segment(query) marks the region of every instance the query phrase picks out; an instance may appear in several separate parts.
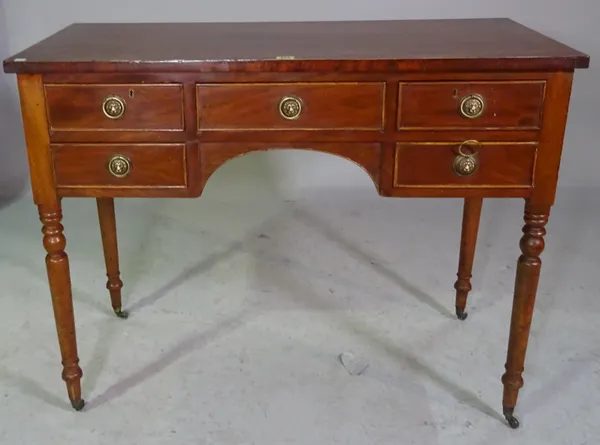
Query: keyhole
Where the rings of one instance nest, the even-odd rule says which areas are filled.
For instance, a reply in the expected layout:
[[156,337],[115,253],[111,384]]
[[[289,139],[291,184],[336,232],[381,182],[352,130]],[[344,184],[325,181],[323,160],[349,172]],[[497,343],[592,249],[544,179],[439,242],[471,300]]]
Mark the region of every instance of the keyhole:
[[453,89],[453,98],[456,98],[458,95],[458,91],[457,89]]
[[129,97],[132,98],[134,97],[134,91],[135,90],[131,89],[129,91]]

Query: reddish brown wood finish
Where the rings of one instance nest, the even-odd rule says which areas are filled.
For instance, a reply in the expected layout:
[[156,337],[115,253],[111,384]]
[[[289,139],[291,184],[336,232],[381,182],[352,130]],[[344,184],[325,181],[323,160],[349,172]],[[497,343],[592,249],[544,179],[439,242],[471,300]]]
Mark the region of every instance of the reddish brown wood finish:
[[122,310],[122,299],[121,292],[123,285],[120,275],[118,253],[115,211],[114,206],[114,199],[110,198],[97,198],[97,205],[102,243],[108,280],[106,286],[109,291],[112,305],[114,312],[121,318],[127,318],[128,313]]
[[525,210],[523,233],[520,243],[520,247],[522,254],[518,259],[515,288],[506,366],[506,372],[501,379],[504,385],[503,407],[505,414],[510,421],[517,402],[519,389],[523,386],[522,372],[523,373],[530,328],[532,319],[541,266],[540,256],[545,246],[544,237],[546,233],[545,227],[548,221],[550,208],[546,206],[537,206],[527,204]]
[[63,367],[62,378],[66,383],[68,395],[72,405],[77,410],[81,410],[85,403],[81,396],[81,388],[80,381],[83,373],[79,365],[70,277],[69,262],[65,249],[66,239],[63,233],[61,203],[56,191],[52,169],[45,110],[43,84],[39,75],[23,75],[18,77],[18,83],[31,178],[34,200],[38,207],[40,218],[43,225],[43,244],[46,251],[46,266]]
[[535,171],[535,182],[536,192],[531,201],[537,205],[546,205],[551,206],[554,202],[558,180],[559,169],[569,108],[573,77],[573,73],[557,72],[547,86],[546,99],[544,106],[544,125],[540,133],[540,143]]
[[[116,144],[112,145],[100,144],[52,144],[52,148],[57,188],[79,188],[83,187],[92,188],[137,188],[148,187],[155,188],[186,187],[187,176],[186,169],[186,152],[184,144]],[[116,155],[123,155],[131,161],[131,172],[128,177],[121,178],[113,176],[109,171],[108,164],[111,158]]]
[[[66,132],[87,131],[146,131],[151,130],[180,131],[184,130],[183,107],[183,89],[181,84],[151,85],[144,85],[132,83],[112,85],[108,84],[92,85],[74,83],[76,84],[46,84],[45,88],[48,117],[51,132],[60,131]],[[105,99],[112,96],[118,96],[125,104],[125,110],[123,116],[117,119],[112,119],[106,116],[103,111],[103,104]]]
[[[291,148],[305,150],[313,150],[338,156],[350,160],[365,170],[369,175],[377,188],[379,183],[380,149],[379,144],[351,143],[344,144],[324,143],[314,143],[312,144],[288,144],[278,148]],[[268,144],[261,143],[231,144],[207,143],[202,146],[200,163],[201,167],[202,187],[212,174],[222,165],[229,160],[253,151],[269,150],[273,148]]]
[[[465,82],[449,82],[403,83],[400,88],[398,119],[398,129],[419,129],[498,129],[502,130],[519,129],[539,129],[545,86],[545,81],[521,81],[487,82],[467,81]],[[463,98],[476,93],[484,99],[485,106],[482,116],[475,118],[465,118],[460,111],[460,104]]]
[[[401,187],[409,186],[418,187],[486,187],[490,188],[507,187],[533,187],[533,172],[536,154],[537,144],[531,143],[484,143],[480,146],[473,146],[477,157],[478,168],[472,176],[462,177],[455,174],[452,167],[455,159],[459,155],[458,150],[459,144],[433,143],[424,143],[406,144],[397,144],[395,166],[394,187]],[[471,150],[470,145],[463,152]]]
[[6,72],[35,73],[62,72],[282,72],[416,72],[435,71],[450,72],[571,70],[575,68],[585,68],[590,64],[588,56],[508,19],[494,19],[365,21],[254,23],[152,23],[118,24],[114,23],[74,24],[4,62]]
[[456,314],[459,319],[463,320],[467,318],[467,314],[465,310],[468,294],[472,290],[471,279],[476,245],[483,199],[479,198],[468,198],[464,199],[463,217],[461,238],[458,270],[457,274],[458,278],[454,285],[456,292]]
[[52,208],[39,205],[39,211],[40,219],[43,225],[42,231],[44,235],[43,242],[44,247],[47,252],[46,262],[50,291],[58,335],[63,367],[62,378],[66,382],[68,394],[74,408],[80,410],[83,406],[84,402],[81,397],[80,380],[83,374],[79,364],[77,349],[73,306],[68,257],[64,250],[66,245],[66,241],[61,223],[62,215],[60,207]]
[[[382,130],[384,122],[384,103],[385,83],[313,83],[262,84],[200,84],[197,91],[198,127],[200,131],[213,130],[239,131],[250,130],[285,130],[289,129],[310,130]],[[286,97],[294,97],[300,101],[302,107],[299,117],[293,120],[286,119],[280,115],[279,103]]]
[[[60,198],[67,195],[99,198],[98,207],[111,301],[116,311],[122,306],[113,197],[199,197],[211,173],[228,160],[259,149],[306,149],[337,155],[358,164],[371,176],[379,195],[403,197],[462,197],[465,201],[456,304],[459,316],[464,313],[472,269],[482,198],[515,197],[526,198],[525,227],[517,273],[504,387],[504,414],[512,427],[519,425],[513,414],[520,386],[541,262],[544,230],[555,195],[574,69],[588,67],[590,57],[507,19],[231,24],[75,24],[5,61],[4,70],[17,73],[34,200],[39,208],[43,228],[48,276],[69,398],[76,409],[84,407],[81,393],[68,259],[65,251]],[[452,167],[460,142],[474,139],[483,144],[477,148],[479,169],[470,177],[457,177]],[[458,111],[459,100],[467,93],[480,93],[486,100],[486,111],[480,118],[466,120]],[[283,120],[276,107],[284,95],[300,96],[304,111],[296,121]],[[109,120],[102,114],[102,100],[113,93],[127,100],[126,114],[119,120]],[[120,153],[131,160],[131,175],[118,179],[107,170],[110,158]]]

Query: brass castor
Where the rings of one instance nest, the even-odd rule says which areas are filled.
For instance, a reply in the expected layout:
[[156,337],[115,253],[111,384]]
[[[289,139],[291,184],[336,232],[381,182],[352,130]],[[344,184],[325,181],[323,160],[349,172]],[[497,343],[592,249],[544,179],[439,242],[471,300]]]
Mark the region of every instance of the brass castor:
[[462,321],[463,321],[467,318],[468,314],[462,309],[457,307],[456,310],[456,314],[458,319]]

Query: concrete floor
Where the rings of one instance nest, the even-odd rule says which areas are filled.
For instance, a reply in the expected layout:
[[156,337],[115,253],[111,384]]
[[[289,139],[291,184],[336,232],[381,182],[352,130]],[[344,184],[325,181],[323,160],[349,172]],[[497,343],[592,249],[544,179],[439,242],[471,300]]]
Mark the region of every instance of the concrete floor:
[[[229,190],[214,181],[200,200],[117,200],[117,210],[125,307],[132,312],[128,321],[115,318],[110,310],[94,200],[65,199],[64,218],[70,258],[86,408],[81,414],[71,410],[60,374],[60,359],[45,273],[39,221],[29,195],[0,209],[0,280],[3,284],[0,305],[0,443],[13,444],[247,444],[487,444],[600,444],[600,211],[600,196],[595,189],[561,189],[550,222],[541,280],[518,412],[522,427],[511,431],[501,416],[501,393],[515,267],[522,220],[522,200],[485,201],[467,322],[458,322],[453,315],[453,285],[456,271],[462,201],[458,200],[382,199],[372,190],[319,190],[286,200],[265,187],[242,181]],[[363,375],[351,376],[336,358],[343,352],[352,352],[370,361]]]

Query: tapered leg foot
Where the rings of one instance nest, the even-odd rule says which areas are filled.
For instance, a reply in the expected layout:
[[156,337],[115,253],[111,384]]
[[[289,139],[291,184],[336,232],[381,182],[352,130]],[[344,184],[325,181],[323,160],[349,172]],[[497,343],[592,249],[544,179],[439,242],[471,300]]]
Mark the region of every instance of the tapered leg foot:
[[466,198],[464,203],[459,263],[457,277],[454,287],[456,291],[455,305],[457,318],[464,321],[467,317],[467,313],[465,311],[468,295],[472,288],[471,284],[472,270],[478,231],[482,206],[482,198]]
[[121,308],[118,308],[114,309],[114,311],[117,316],[118,317],[122,319],[126,319],[129,317],[129,313],[127,311],[123,311]]
[[505,372],[502,378],[504,389],[502,406],[504,414],[511,428],[517,428],[519,424],[518,420],[512,415],[517,402],[519,390],[523,387],[523,378],[524,366],[537,289],[542,262],[540,256],[545,246],[544,237],[546,233],[545,227],[547,223],[550,209],[548,206],[534,206],[527,204],[525,209],[523,233],[520,243],[521,255],[518,259],[509,339]]
[[71,400],[71,404],[73,408],[77,411],[81,411],[84,407],[85,406],[85,402],[83,399],[80,399],[76,400]]
[[97,205],[101,234],[105,262],[108,280],[106,286],[109,291],[111,300],[111,304],[116,315],[120,318],[126,319],[129,314],[121,309],[122,305],[121,291],[124,283],[120,279],[116,225],[114,202],[113,198],[97,198]]
[[82,404],[81,389],[80,381],[83,374],[79,364],[77,350],[75,326],[68,257],[64,250],[66,245],[66,241],[61,223],[62,217],[60,203],[53,206],[39,206],[40,218],[43,224],[42,231],[44,235],[43,242],[47,254],[46,261],[50,290],[63,366],[62,377],[66,384],[69,397],[74,407]]
[[468,316],[468,312],[467,314],[464,310],[464,308],[456,307],[456,314],[458,319],[462,321],[464,321]]
[[513,429],[517,429],[520,425],[520,424],[517,418],[513,416],[514,410],[514,408],[504,408],[503,411],[505,417],[507,421],[509,426]]

